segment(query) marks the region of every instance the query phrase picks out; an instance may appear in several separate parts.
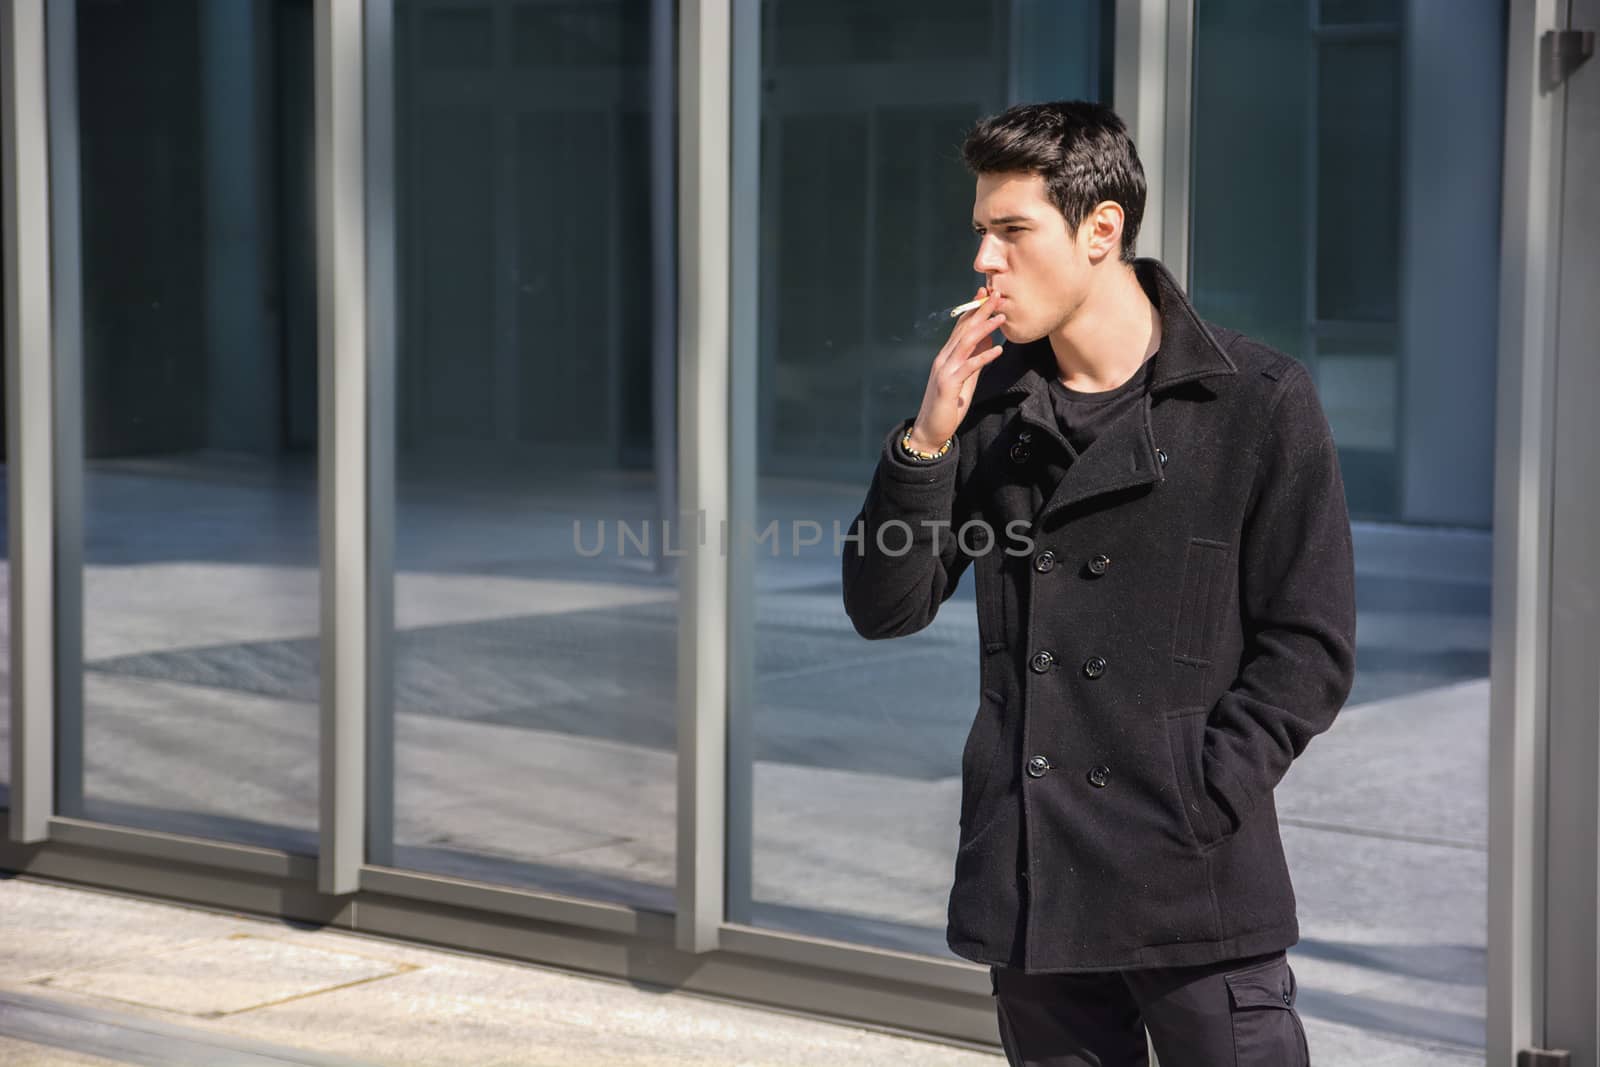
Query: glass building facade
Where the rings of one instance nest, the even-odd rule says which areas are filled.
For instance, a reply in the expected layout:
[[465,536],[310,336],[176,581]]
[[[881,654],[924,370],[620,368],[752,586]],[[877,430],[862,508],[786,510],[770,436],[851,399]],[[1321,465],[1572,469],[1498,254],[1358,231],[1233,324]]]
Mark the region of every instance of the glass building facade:
[[[1523,713],[1491,689],[1490,653],[1518,627],[1495,572],[1504,494],[1508,287],[1525,277],[1502,248],[1506,174],[1522,164],[1517,5],[1491,0],[1172,0],[874,0],[372,0],[352,5],[295,0],[15,0],[9,39],[5,586],[11,612],[49,640],[0,642],[15,676],[0,698],[0,800],[12,817],[1,865],[661,982],[959,1040],[995,1042],[987,976],[944,946],[944,915],[957,835],[962,747],[979,708],[972,584],[964,581],[927,630],[897,642],[862,642],[841,610],[837,535],[858,509],[887,427],[916,411],[938,343],[924,319],[977,285],[960,139],[976,119],[1023,100],[1100,99],[1128,118],[1152,188],[1138,251],[1164,260],[1207,318],[1260,337],[1310,367],[1338,444],[1358,548],[1359,677],[1341,721],[1292,768],[1277,797],[1300,909],[1304,1016],[1346,1041],[1348,1064],[1424,1046],[1481,1063],[1494,1039],[1491,720]],[[28,166],[48,152],[44,197]]]

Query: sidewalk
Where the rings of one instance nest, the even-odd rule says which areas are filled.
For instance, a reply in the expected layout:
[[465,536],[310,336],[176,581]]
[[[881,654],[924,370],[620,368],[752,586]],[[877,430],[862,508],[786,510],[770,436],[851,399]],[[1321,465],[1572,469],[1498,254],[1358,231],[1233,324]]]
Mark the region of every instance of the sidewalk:
[[300,925],[240,917],[12,877],[0,879],[0,1067],[85,1067],[129,1063],[182,1067],[342,1067],[389,1065],[544,1067],[880,1067],[889,1063],[927,1067],[996,1067],[1002,1057],[673,992]]

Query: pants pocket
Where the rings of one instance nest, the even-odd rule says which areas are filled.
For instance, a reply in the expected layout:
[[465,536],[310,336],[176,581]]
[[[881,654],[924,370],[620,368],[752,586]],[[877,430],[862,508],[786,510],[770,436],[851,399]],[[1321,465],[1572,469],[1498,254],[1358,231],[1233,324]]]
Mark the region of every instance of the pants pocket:
[[1245,1067],[1309,1067],[1309,1050],[1302,1023],[1294,1007],[1297,992],[1295,976],[1286,956],[1223,975],[1230,997],[1230,1012],[1237,1066]]

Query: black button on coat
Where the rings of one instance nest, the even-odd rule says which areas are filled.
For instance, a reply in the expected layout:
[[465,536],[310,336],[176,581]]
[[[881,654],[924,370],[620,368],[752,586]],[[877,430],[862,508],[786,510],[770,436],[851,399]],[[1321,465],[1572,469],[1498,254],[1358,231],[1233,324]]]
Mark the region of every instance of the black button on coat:
[[[844,608],[860,635],[877,640],[913,634],[928,625],[969,567],[977,584],[981,694],[962,760],[962,802],[946,939],[954,952],[973,961],[1039,972],[1195,964],[1278,950],[1298,941],[1295,901],[1275,814],[1273,788],[1312,738],[1329,727],[1353,684],[1355,620],[1351,534],[1336,450],[1313,383],[1301,363],[1238,332],[1203,322],[1160,262],[1141,257],[1135,273],[1158,307],[1163,331],[1143,406],[1107,427],[1075,462],[1061,436],[1047,391],[1055,366],[1048,340],[1011,345],[984,371],[949,453],[921,464],[898,450],[909,419],[890,430],[842,562]],[[1108,545],[1117,563],[1095,578],[1071,568],[1038,569],[1033,561],[1045,549],[1061,559],[1092,559]],[[1056,662],[1110,664],[1102,672],[1040,668],[1042,649]],[[956,535],[971,520],[986,522],[996,535],[990,552],[981,534]],[[1029,759],[1041,753],[1064,774],[1039,774]]]

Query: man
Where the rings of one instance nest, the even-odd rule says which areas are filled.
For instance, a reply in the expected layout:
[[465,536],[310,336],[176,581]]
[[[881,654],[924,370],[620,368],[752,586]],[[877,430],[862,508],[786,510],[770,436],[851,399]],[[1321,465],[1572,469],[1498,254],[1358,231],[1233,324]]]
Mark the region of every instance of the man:
[[1353,681],[1355,619],[1351,538],[1337,454],[1313,384],[1301,363],[1236,331],[1204,322],[1160,262],[1132,256],[1147,189],[1124,123],[1101,104],[1065,102],[1019,106],[979,123],[963,144],[964,159],[977,178],[973,221],[984,305],[965,314],[933,362],[919,413],[889,432],[843,561],[844,605],[858,633],[876,640],[925,628],[969,566],[976,582],[982,695],[962,759],[960,834],[946,935],[953,952],[990,967],[1002,1039],[1010,1064],[1118,1066],[1147,1063],[1145,1029],[1164,1067],[1288,1067],[1309,1061],[1286,950],[1299,936],[1272,792],[1294,758],[1336,717]]

